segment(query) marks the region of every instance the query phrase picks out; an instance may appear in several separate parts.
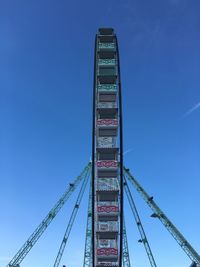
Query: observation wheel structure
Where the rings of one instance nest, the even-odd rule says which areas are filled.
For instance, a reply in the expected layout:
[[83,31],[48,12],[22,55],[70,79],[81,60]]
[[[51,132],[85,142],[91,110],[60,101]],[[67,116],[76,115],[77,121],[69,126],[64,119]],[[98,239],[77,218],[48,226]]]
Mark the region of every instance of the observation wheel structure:
[[[155,202],[153,196],[150,196],[132,174],[129,169],[124,167],[123,160],[123,142],[122,119],[122,100],[121,89],[119,52],[117,38],[112,28],[100,28],[95,39],[94,64],[93,103],[92,151],[92,160],[86,165],[82,171],[67,187],[65,191],[35,230],[26,241],[11,260],[6,267],[23,267],[23,261],[55,218],[75,190],[79,187],[79,192],[73,208],[71,214],[52,267],[57,267],[61,266],[63,254],[67,244],[85,191],[88,184],[90,184],[87,218],[83,267],[131,267],[129,255],[127,235],[126,231],[124,213],[124,191],[125,193],[133,216],[128,219],[136,223],[140,238],[138,242],[143,245],[148,258],[150,267],[157,267],[151,248],[149,243],[129,185],[133,186],[152,211],[151,217],[160,220],[164,227],[171,235],[191,261],[190,267],[200,267],[200,257],[197,252]],[[67,264],[62,267],[70,266]]]
[[95,43],[94,72],[93,105],[93,127],[92,158],[92,182],[93,209],[92,228],[93,236],[92,240],[93,250],[93,267],[107,266],[122,267],[123,237],[123,153],[122,122],[121,89],[119,58],[117,38],[112,28],[100,28],[96,36]]

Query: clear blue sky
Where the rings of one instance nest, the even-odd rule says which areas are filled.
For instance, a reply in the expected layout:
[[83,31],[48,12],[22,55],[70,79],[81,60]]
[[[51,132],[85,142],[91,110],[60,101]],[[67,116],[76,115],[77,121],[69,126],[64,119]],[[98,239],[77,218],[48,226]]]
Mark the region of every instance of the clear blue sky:
[[[36,227],[63,192],[67,184],[79,173],[90,158],[91,150],[91,138],[93,59],[94,37],[98,27],[114,27],[119,39],[120,48],[123,94],[124,128],[124,142],[125,150],[132,150],[125,157],[125,163],[132,171],[144,187],[197,250],[200,251],[200,214],[199,210],[200,164],[200,20],[199,12],[200,6],[199,0],[146,0],[102,1],[88,0],[84,1],[20,0],[0,0],[0,120],[1,124],[0,139],[0,208],[1,212],[0,227],[0,266],[4,267]],[[187,267],[191,263],[159,221],[150,218],[151,212],[136,193],[135,198],[158,265],[162,267]],[[69,202],[24,261],[21,266],[28,267],[52,266],[74,201]],[[82,265],[86,218],[87,195],[74,228],[62,262],[69,267],[78,267]],[[143,248],[137,241],[140,238],[128,207],[126,213],[130,252],[133,264],[137,267],[149,266]]]

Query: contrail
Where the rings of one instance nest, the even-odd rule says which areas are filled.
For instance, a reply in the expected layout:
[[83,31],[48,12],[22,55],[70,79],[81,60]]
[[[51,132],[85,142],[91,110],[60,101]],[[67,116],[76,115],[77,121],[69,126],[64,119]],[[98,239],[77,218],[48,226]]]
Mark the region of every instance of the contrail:
[[200,102],[198,103],[193,107],[186,112],[183,117],[185,117],[189,115],[200,107]]
[[132,152],[133,150],[134,149],[129,149],[127,150],[122,154],[125,155],[128,153]]

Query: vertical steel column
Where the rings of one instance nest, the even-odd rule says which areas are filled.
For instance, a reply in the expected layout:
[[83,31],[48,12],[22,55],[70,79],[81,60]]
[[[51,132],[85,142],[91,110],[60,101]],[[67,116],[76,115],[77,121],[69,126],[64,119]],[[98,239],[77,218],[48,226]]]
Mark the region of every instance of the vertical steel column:
[[117,59],[118,65],[117,63],[118,71],[118,83],[119,101],[119,109],[120,127],[120,247],[119,262],[119,266],[122,267],[123,261],[122,257],[123,253],[123,220],[124,208],[123,183],[123,126],[122,107],[122,96],[121,83],[120,64],[119,50],[117,36],[116,38],[116,43],[117,55]]
[[83,267],[92,267],[92,184],[90,183],[89,195],[88,206],[87,226],[86,233],[85,245],[84,258]]
[[124,219],[123,230],[123,267],[131,267],[129,254],[128,243],[127,237],[125,224],[125,220]]
[[93,108],[92,127],[92,173],[91,177],[92,181],[92,266],[95,267],[95,249],[94,251],[95,245],[95,238],[94,234],[95,224],[95,215],[94,217],[95,209],[95,160],[94,162],[95,158],[95,117],[96,109],[95,111],[96,97],[96,56],[97,38],[97,34],[95,38],[94,57],[94,68],[93,87]]

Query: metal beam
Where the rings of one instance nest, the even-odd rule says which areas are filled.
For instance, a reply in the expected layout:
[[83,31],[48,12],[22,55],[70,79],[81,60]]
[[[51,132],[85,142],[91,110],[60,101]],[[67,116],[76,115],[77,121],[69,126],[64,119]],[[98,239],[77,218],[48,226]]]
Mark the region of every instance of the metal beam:
[[120,122],[119,120],[120,126],[119,132],[120,144],[120,167],[119,165],[120,171],[120,244],[119,263],[119,267],[122,267],[123,263],[123,238],[123,234],[124,226],[123,228],[124,208],[124,198],[123,193],[124,195],[123,182],[123,176],[124,178],[123,171],[124,171],[123,166],[123,121],[122,99],[121,77],[120,66],[120,60],[119,51],[118,40],[116,36],[116,40],[117,60],[118,76],[118,80],[119,100],[119,116]]
[[88,208],[87,225],[86,234],[85,245],[84,258],[83,267],[92,267],[92,186],[91,184],[89,193]]
[[78,210],[80,206],[81,201],[86,188],[86,186],[88,182],[88,177],[90,176],[87,176],[83,181],[82,185],[80,190],[73,210],[69,221],[67,227],[62,241],[60,247],[55,261],[53,267],[58,267],[60,263],[64,250],[68,240],[69,236],[71,232],[72,227],[76,217]]
[[153,212],[152,217],[157,218],[158,218],[174,238],[183,250],[193,262],[197,264],[198,267],[200,267],[200,256],[196,251],[191,245],[179,231],[176,227],[158,206],[153,199],[153,197],[149,196],[147,193],[133,176],[128,169],[124,167],[124,172],[129,181],[133,184],[136,189],[140,194],[148,205],[152,210]]
[[127,235],[126,232],[125,221],[124,219],[123,226],[123,267],[131,267],[129,254],[128,245]]
[[141,239],[137,241],[143,243],[144,247],[146,251],[147,255],[148,256],[151,267],[157,267],[156,263],[154,259],[153,254],[150,247],[147,237],[142,224],[140,217],[138,212],[134,201],[129,187],[127,183],[127,181],[125,177],[124,178],[124,186],[125,190],[128,200],[129,203],[135,220],[137,226],[141,237]]
[[83,170],[79,176],[71,183],[69,185],[64,193],[47,215],[32,234],[9,263],[6,267],[11,267],[18,266],[23,260],[44,232],[66,202],[72,193],[77,187],[83,178],[85,178],[90,170],[91,170],[91,163],[88,163],[88,164]]
[[92,267],[95,267],[95,253],[94,249],[95,245],[95,204],[95,124],[96,120],[95,116],[96,100],[96,74],[97,64],[96,60],[97,52],[97,34],[95,37],[94,56],[94,68],[93,87],[93,106],[92,125]]

